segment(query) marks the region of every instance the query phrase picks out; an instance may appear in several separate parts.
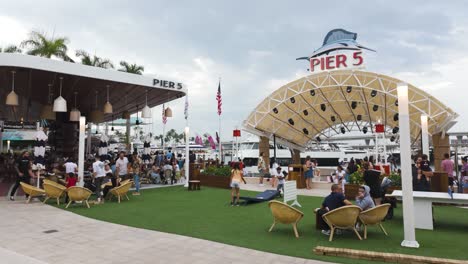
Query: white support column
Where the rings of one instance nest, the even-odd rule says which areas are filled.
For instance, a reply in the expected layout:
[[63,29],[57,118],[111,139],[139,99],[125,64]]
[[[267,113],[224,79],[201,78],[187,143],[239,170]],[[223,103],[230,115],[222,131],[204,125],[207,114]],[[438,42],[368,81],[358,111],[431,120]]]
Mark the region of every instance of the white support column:
[[428,116],[426,115],[421,115],[421,126],[422,134],[421,132],[422,140],[422,153],[427,155],[429,158],[429,142],[428,123]]
[[401,169],[403,204],[404,239],[401,244],[401,246],[406,247],[419,248],[419,244],[416,240],[415,229],[415,223],[413,193],[412,178],[410,138],[409,108],[408,101],[408,85],[405,83],[401,83],[397,85],[398,99],[399,123],[401,162]]
[[85,144],[86,124],[86,117],[82,116],[80,117],[79,126],[79,138],[78,159],[78,173],[79,181],[78,186],[84,186],[84,169],[85,149]]
[[185,182],[184,187],[188,187],[189,185],[189,161],[190,163],[189,156],[189,132],[188,121],[186,122],[185,133],[185,155],[185,160],[184,164],[185,168]]

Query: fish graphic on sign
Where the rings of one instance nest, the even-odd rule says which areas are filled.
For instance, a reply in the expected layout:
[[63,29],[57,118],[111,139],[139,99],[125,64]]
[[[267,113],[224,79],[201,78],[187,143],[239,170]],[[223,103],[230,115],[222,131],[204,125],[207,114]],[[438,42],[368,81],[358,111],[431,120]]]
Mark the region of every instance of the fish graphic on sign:
[[295,60],[306,60],[310,61],[311,59],[325,54],[327,55],[331,52],[339,50],[358,50],[365,49],[370,51],[377,52],[375,50],[365,47],[356,42],[357,37],[357,33],[350,32],[343,29],[333,29],[325,36],[322,47],[314,51],[311,56],[298,58]]

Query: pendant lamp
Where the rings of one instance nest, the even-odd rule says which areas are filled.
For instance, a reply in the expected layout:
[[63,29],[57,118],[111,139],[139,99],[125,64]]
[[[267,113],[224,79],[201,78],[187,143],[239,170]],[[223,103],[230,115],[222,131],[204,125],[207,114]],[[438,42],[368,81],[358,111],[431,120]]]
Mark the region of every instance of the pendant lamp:
[[48,99],[47,104],[43,106],[41,111],[40,116],[41,119],[52,120],[56,120],[56,115],[54,111],[53,112],[53,107],[51,103],[52,94],[51,92],[52,88],[52,84],[48,84]]
[[60,77],[60,90],[59,97],[56,98],[54,102],[53,109],[54,112],[67,112],[67,104],[65,99],[61,96],[63,80],[63,77]]
[[77,93],[76,91],[74,92],[75,98],[75,107],[71,110],[70,115],[70,121],[74,122],[78,122],[80,119],[81,113],[77,108],[77,102],[76,104],[77,97]]
[[138,105],[136,106],[136,110],[137,116],[136,123],[135,123],[137,126],[141,124],[140,123],[138,116]]
[[114,115],[112,115],[111,127],[111,131],[114,131],[113,121],[114,119]]
[[151,118],[151,110],[147,103],[147,89],[146,92],[146,102],[145,106],[142,110],[142,118]]
[[113,108],[110,102],[109,101],[109,85],[107,85],[107,101],[104,106],[104,114],[112,114],[113,112]]
[[[130,119],[130,112],[129,114],[128,110],[124,110],[122,113],[122,119],[126,119],[126,120]],[[126,94],[125,97],[125,106],[127,106],[127,100],[128,94]]]
[[172,116],[172,111],[170,107],[167,107],[165,110],[165,116],[168,117],[172,117],[173,115]]
[[102,123],[104,119],[103,111],[102,113],[99,109],[98,111],[98,91],[96,91],[96,99],[95,110],[92,111],[90,115],[90,121],[95,124]]
[[11,106],[18,106],[19,104],[18,95],[15,93],[14,88],[15,73],[17,72],[13,71],[12,72],[12,91],[7,95],[6,100],[6,105]]

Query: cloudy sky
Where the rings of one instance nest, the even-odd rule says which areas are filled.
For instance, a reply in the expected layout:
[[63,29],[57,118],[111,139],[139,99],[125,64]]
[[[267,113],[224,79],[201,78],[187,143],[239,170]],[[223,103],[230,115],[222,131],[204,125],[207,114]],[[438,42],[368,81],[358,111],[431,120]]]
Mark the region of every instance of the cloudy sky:
[[[0,46],[19,43],[27,37],[29,31],[38,30],[51,35],[68,37],[70,51],[81,49],[112,60],[116,65],[121,59],[145,66],[145,74],[183,81],[189,89],[191,130],[201,134],[208,132],[213,134],[219,128],[215,97],[219,78],[221,82],[223,101],[222,128],[222,139],[230,139],[232,128],[239,127],[253,109],[269,94],[283,85],[307,74],[307,62],[294,59],[308,54],[320,47],[327,32],[335,28],[342,28],[358,33],[359,43],[377,50],[376,54],[368,57],[367,70],[385,74],[401,79],[427,91],[460,114],[459,122],[451,131],[468,131],[467,113],[468,93],[468,49],[468,8],[465,1],[292,1],[116,1],[25,1],[0,1]],[[183,98],[168,104],[174,111],[174,117],[168,121],[167,128],[175,128],[181,132],[185,125],[183,117]],[[157,116],[154,128],[156,133],[162,133],[161,117]],[[156,106],[155,110],[160,114],[161,108]]]

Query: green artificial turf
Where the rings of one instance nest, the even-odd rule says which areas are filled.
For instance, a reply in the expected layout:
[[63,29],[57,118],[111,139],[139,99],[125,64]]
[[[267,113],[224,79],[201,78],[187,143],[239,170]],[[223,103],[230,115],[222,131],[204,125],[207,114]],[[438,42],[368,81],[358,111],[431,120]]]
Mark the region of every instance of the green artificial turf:
[[[315,219],[314,208],[319,207],[323,198],[304,196],[299,196],[299,201],[302,206],[300,210],[304,212],[304,217],[298,225],[300,238],[296,239],[291,225],[277,224],[271,233],[267,232],[272,222],[272,218],[267,202],[245,206],[233,207],[229,206],[230,190],[203,187],[201,191],[188,191],[182,187],[171,187],[146,190],[142,190],[142,196],[130,196],[130,201],[125,200],[119,204],[115,200],[101,205],[92,205],[90,210],[78,204],[67,209],[75,213],[92,218],[119,224],[200,238],[253,249],[285,255],[343,263],[371,263],[352,259],[320,256],[313,254],[313,247],[322,246],[410,254],[444,258],[463,259],[468,259],[468,255],[464,253],[465,243],[468,236],[468,210],[446,206],[438,206],[434,208],[434,214],[436,221],[434,231],[422,230],[417,230],[416,235],[420,245],[419,249],[404,248],[399,245],[403,239],[403,228],[401,203],[395,211],[394,219],[384,222],[384,226],[389,234],[388,238],[376,226],[368,228],[368,239],[359,241],[353,232],[347,232],[342,235],[335,235],[334,241],[329,242],[328,237],[315,230]],[[255,192],[241,191],[241,195],[255,195]]]

